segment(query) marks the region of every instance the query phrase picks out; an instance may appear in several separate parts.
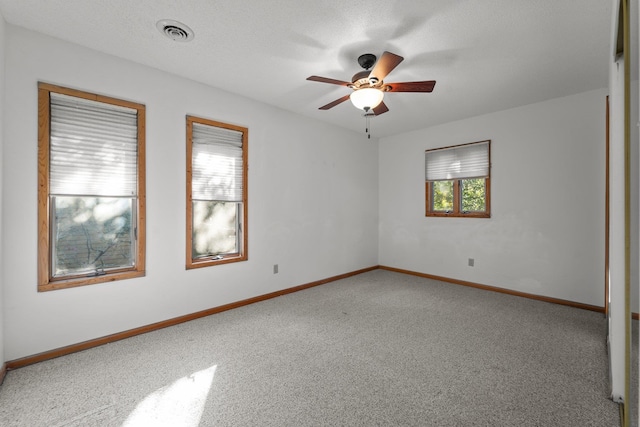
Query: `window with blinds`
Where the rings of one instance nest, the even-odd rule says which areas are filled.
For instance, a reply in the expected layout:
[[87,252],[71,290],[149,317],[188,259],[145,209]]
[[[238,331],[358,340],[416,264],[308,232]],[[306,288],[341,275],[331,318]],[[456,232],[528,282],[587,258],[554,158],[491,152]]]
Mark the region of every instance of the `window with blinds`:
[[475,217],[490,218],[490,140],[473,143],[425,151],[426,216]]
[[51,92],[50,109],[50,190],[52,194],[65,195],[94,195],[120,197],[137,196],[137,110]]
[[246,260],[247,229],[246,224],[247,200],[247,128],[240,127],[191,116],[187,116],[187,249],[186,264],[187,268],[201,267],[223,263]]
[[39,88],[40,115],[39,148],[40,168],[39,213],[41,226],[39,230],[39,290],[47,290],[141,276],[144,272],[144,161],[144,105],[40,83]]

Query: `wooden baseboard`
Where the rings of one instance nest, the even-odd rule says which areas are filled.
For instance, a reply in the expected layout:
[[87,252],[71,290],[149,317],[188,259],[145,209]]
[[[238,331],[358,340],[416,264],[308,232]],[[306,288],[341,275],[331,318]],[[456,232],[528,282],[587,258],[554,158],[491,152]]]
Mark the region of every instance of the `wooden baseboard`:
[[547,302],[552,303],[569,306],[582,309],[604,313],[604,307],[602,307],[566,300],[543,296],[532,294],[491,286],[455,279],[407,270],[384,266],[378,266],[381,269],[431,279],[449,283],[471,287],[491,291]]
[[[174,318],[110,335],[94,339],[6,362],[0,369],[0,385],[7,371],[102,345],[200,318],[288,294],[353,276],[377,269],[381,269],[445,282],[460,285],[522,297],[594,311],[604,313],[604,307],[600,307],[581,303],[510,290],[502,288],[444,277],[384,266],[375,266],[347,273],[312,282],[243,300]],[[633,318],[638,320],[638,313],[633,313]]]
[[6,362],[5,369],[9,370],[14,369],[95,347],[153,331],[233,309],[317,286],[349,277],[377,269],[377,266],[371,267],[335,276],[301,285],[258,296],[197,312],[144,326],[106,336],[71,345],[10,361]]
[[0,385],[2,384],[6,375],[7,371],[7,367],[6,363],[2,363],[2,364],[0,367]]

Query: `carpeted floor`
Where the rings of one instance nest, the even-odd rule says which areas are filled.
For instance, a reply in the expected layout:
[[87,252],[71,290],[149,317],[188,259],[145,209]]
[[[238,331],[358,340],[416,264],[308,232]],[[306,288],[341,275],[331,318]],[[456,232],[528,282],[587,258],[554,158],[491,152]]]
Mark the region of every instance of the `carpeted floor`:
[[0,426],[422,426],[508,426],[619,427],[619,407],[609,399],[605,334],[606,323],[602,314],[378,270],[353,277],[9,372],[0,390]]

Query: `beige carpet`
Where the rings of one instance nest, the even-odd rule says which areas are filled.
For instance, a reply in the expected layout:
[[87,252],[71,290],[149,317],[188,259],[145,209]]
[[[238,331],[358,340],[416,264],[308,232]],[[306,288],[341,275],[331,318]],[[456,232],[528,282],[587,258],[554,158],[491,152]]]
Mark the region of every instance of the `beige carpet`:
[[605,338],[605,320],[602,314],[378,270],[357,276],[9,372],[0,391],[0,426],[467,426],[506,426],[619,427],[618,405],[609,400]]

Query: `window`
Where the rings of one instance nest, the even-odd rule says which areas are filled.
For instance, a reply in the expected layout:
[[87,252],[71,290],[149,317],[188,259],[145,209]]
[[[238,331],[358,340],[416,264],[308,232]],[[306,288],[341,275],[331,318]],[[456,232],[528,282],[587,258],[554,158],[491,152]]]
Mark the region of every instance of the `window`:
[[470,217],[483,218],[490,218],[490,140],[479,142],[425,151],[426,208],[426,216]]
[[38,180],[38,291],[45,291],[143,276],[145,261],[144,125],[145,121],[145,109],[143,105],[47,84],[39,83]]
[[195,117],[187,116],[187,209],[186,269],[247,260],[247,151],[248,129]]

